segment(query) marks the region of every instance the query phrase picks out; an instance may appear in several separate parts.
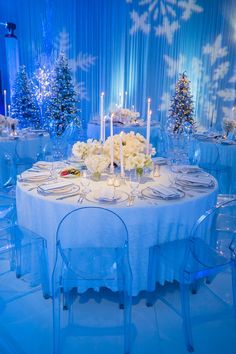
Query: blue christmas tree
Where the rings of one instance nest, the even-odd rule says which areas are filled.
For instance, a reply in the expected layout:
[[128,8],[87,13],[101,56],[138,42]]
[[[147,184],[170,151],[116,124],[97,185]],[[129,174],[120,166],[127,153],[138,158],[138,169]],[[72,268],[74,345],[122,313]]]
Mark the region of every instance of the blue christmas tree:
[[48,99],[46,112],[45,113],[45,128],[50,131],[52,135],[60,136],[71,122],[73,122],[79,126],[80,122],[78,115],[77,103],[76,98],[76,94],[72,80],[72,75],[68,63],[68,61],[64,54],[61,54],[56,62],[51,78],[51,83],[50,85],[51,93]]
[[193,105],[192,94],[191,96],[189,81],[186,74],[182,73],[176,85],[175,94],[172,99],[168,123],[169,125],[169,129],[174,133],[190,132],[195,130],[195,122],[193,116],[194,108],[193,110]]
[[11,113],[12,117],[19,120],[19,125],[22,129],[26,127],[39,128],[40,126],[40,112],[34,95],[31,83],[27,75],[25,66],[21,66],[16,76],[15,82],[13,88],[12,102],[11,109]]

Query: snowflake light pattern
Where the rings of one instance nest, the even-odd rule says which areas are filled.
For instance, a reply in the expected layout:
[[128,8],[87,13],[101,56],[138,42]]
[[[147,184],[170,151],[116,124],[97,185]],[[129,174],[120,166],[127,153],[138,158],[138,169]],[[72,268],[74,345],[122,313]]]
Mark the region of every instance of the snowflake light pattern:
[[[133,22],[130,30],[130,34],[132,35],[139,31],[143,32],[145,35],[149,34],[152,28],[151,21],[158,21],[158,23],[162,22],[162,24],[154,25],[155,35],[158,36],[165,36],[169,44],[173,43],[173,38],[175,33],[181,26],[181,21],[188,21],[194,13],[198,14],[203,12],[203,8],[197,4],[197,0],[183,0],[179,1],[175,0],[139,0],[138,5],[141,9],[141,14],[134,10],[129,14]],[[133,4],[133,0],[126,0],[127,4]]]

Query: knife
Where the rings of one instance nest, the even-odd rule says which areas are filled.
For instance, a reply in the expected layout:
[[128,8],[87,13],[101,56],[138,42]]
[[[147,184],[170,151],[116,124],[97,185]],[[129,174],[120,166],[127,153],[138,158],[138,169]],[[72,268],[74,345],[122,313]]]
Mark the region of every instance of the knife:
[[75,193],[63,196],[56,198],[56,200],[62,200],[72,197],[79,195],[81,194],[77,192]]

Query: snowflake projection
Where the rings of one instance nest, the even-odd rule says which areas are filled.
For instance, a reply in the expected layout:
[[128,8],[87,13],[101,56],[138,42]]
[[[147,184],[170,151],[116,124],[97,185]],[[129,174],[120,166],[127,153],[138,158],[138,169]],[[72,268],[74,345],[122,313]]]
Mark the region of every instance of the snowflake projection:
[[[209,43],[202,47],[202,52],[205,58],[199,59],[201,58],[194,57],[189,61],[185,55],[180,54],[178,58],[174,59],[167,55],[164,55],[164,60],[167,67],[167,76],[173,79],[176,79],[177,75],[187,69],[195,79],[193,83],[193,92],[195,91],[198,96],[197,102],[199,106],[199,110],[207,116],[212,123],[216,122],[217,116],[217,107],[220,99],[223,115],[225,117],[229,117],[230,113],[232,110],[232,106],[236,99],[236,91],[235,87],[236,79],[236,71],[231,72],[230,63],[228,59],[228,48],[222,45],[222,36],[219,34],[211,44]],[[159,107],[159,111],[167,111],[171,103],[167,104],[168,93],[164,92],[161,98],[161,103]],[[207,70],[208,74],[205,73],[204,67],[203,63],[208,63],[210,70]],[[221,87],[225,85],[223,89]]]
[[[132,35],[139,31],[140,31],[147,35],[151,32],[152,26],[152,20],[154,24],[158,20],[158,26],[154,26],[155,36],[162,36],[166,37],[168,44],[172,44],[175,33],[181,26],[181,21],[188,21],[192,15],[197,14],[203,12],[203,8],[197,4],[197,0],[183,0],[179,1],[175,0],[139,0],[138,5],[141,10],[141,14],[134,9],[130,12],[130,16],[132,20],[132,26],[130,30],[130,34]],[[127,4],[133,4],[133,0],[126,0]]]
[[[95,65],[97,59],[98,58],[90,54],[79,52],[79,53],[76,57],[72,58],[70,58],[70,52],[71,46],[70,41],[69,34],[64,28],[59,34],[59,35],[55,42],[54,49],[57,54],[61,53],[62,52],[66,54],[69,59],[68,62],[69,62],[69,66],[75,75],[78,70],[80,70],[84,72],[88,72],[91,67]],[[85,86],[85,81],[81,81],[77,83],[76,82],[75,87],[76,91],[78,94],[80,100],[85,100],[89,101],[89,96]]]
[[80,52],[77,57],[78,58],[72,59],[69,62],[71,67],[73,71],[76,71],[78,68],[84,71],[88,72],[90,66],[96,65],[95,64],[97,58],[89,54]]

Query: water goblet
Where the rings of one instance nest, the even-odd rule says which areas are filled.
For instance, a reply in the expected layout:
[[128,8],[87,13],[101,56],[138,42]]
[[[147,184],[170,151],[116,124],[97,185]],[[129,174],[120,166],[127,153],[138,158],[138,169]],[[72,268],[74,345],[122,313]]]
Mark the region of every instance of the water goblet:
[[82,187],[82,190],[85,192],[83,193],[88,193],[89,190],[90,180],[88,173],[88,171],[87,170],[83,170],[82,173],[80,182]]

